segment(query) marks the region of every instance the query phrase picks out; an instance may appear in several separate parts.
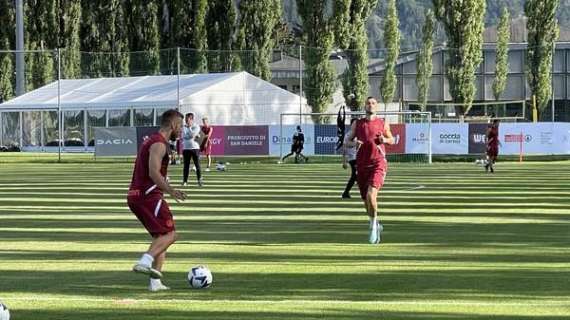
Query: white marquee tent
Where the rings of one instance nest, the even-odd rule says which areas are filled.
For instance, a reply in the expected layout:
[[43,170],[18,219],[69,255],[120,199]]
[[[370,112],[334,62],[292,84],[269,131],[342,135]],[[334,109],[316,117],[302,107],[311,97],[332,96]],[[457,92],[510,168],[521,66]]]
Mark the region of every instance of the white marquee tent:
[[[58,137],[57,112],[59,107],[62,112],[64,141],[66,146],[85,147],[93,143],[93,126],[153,126],[159,122],[160,114],[167,109],[179,107],[181,112],[194,112],[198,119],[207,116],[213,125],[262,125],[279,124],[281,113],[311,112],[305,100],[296,95],[246,72],[237,73],[222,73],[162,76],[84,79],[57,81],[6,102],[0,105],[0,145],[18,145],[28,149],[35,149],[51,146],[57,146]],[[285,117],[285,121],[295,121],[294,117]]]

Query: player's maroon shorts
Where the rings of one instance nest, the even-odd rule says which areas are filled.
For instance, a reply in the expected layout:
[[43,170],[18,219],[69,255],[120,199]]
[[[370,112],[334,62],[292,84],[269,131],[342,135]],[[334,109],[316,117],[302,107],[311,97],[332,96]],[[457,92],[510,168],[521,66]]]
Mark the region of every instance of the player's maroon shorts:
[[486,152],[489,157],[497,157],[498,155],[498,146],[488,146],[487,148],[487,152]]
[[138,190],[130,190],[127,198],[127,202],[129,207],[150,234],[154,237],[168,233],[175,230],[175,228],[172,214],[167,203],[163,198],[161,194],[156,192],[146,195]]
[[364,200],[366,200],[368,189],[371,186],[377,189],[381,189],[384,183],[385,178],[386,174],[386,169],[379,164],[370,166],[362,167],[357,167],[357,180],[360,192],[361,198]]

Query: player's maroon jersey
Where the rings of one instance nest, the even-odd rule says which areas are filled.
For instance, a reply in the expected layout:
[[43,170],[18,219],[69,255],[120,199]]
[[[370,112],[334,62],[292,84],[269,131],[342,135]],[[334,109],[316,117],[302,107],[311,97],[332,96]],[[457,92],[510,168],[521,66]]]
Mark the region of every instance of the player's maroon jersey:
[[377,144],[378,135],[385,135],[384,128],[385,123],[383,119],[379,118],[375,118],[371,120],[365,119],[359,119],[356,123],[355,135],[358,140],[363,142],[363,143],[358,150],[357,155],[357,167],[366,167],[374,165],[378,165],[381,167],[386,167],[387,163],[385,155],[386,155],[385,147],[382,143],[378,149]]
[[497,126],[491,126],[488,131],[487,137],[488,145],[492,147],[494,147],[498,146],[498,135],[499,135]]
[[[152,180],[149,174],[149,167],[150,149],[153,144],[158,143],[163,143],[168,151],[169,149],[169,145],[165,138],[158,132],[147,138],[139,149],[133,173],[130,190],[141,192],[145,194],[156,193],[162,194],[162,191],[158,189]],[[163,177],[167,177],[167,169],[169,162],[168,152],[163,156],[160,172]]]

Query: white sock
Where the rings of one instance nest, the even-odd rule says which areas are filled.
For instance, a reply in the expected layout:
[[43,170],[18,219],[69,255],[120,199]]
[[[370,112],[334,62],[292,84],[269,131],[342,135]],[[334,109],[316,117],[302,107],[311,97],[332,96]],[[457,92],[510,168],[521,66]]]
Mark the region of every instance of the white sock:
[[153,287],[161,286],[162,284],[160,279],[156,279],[150,278],[150,286]]
[[154,261],[154,259],[150,254],[146,253],[144,254],[143,254],[139,261],[139,265],[140,264],[147,266],[152,266],[152,264]]
[[371,217],[369,218],[370,224],[370,228],[375,228],[377,225],[377,218],[373,218]]

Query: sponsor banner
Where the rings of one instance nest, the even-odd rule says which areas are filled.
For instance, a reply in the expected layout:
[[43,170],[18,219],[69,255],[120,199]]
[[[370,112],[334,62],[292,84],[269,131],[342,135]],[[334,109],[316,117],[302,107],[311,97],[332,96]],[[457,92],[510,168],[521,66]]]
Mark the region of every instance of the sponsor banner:
[[211,138],[212,146],[212,155],[223,156],[224,154],[224,145],[225,131],[225,127],[223,126],[212,126],[213,130],[213,133]]
[[499,125],[500,146],[499,150],[500,154],[513,155],[517,155],[521,153],[522,148],[522,155],[533,154],[566,154],[570,153],[569,145],[570,133],[570,125],[566,123],[521,123],[517,124],[503,123]]
[[[315,155],[315,129],[314,125],[302,125],[302,129],[305,137],[305,140],[303,154],[308,156]],[[281,133],[279,125],[271,125],[269,128],[269,152],[271,156],[280,156],[280,133]],[[283,145],[283,156],[289,153],[291,149],[292,139],[293,136],[296,131],[296,125],[283,125],[283,135],[282,139]]]
[[406,124],[405,145],[405,153],[412,154],[428,154],[429,149],[429,145],[428,141],[429,137],[429,124]]
[[141,147],[144,141],[151,135],[159,131],[160,127],[136,127],[137,143],[137,150]]
[[224,129],[224,150],[223,148],[224,155],[269,155],[268,130],[268,126],[225,126]]
[[478,123],[476,124],[469,124],[469,154],[486,154],[486,136],[487,130],[490,124]]
[[461,124],[449,123],[447,124],[432,124],[432,150],[433,154],[468,154],[468,124]]
[[406,151],[406,124],[390,124],[390,130],[395,139],[395,145],[386,145],[386,152],[389,154],[404,154]]
[[95,127],[95,156],[127,156],[136,155],[137,151],[137,130],[133,127],[117,127],[109,128]]
[[[315,130],[315,154],[322,155],[330,155],[341,154],[343,150],[336,151],[337,141],[338,141],[337,130],[337,125],[315,125],[314,132]],[[350,128],[347,129],[350,131]]]

